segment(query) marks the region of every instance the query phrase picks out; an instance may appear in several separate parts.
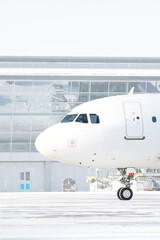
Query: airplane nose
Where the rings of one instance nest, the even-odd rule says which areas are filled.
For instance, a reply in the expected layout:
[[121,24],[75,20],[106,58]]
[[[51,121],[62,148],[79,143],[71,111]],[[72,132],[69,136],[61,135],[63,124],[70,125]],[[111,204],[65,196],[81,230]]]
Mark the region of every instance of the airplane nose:
[[47,129],[41,133],[40,133],[36,139],[35,144],[35,146],[38,152],[39,152],[44,156],[48,158],[53,159],[56,155],[56,144],[55,140],[56,140],[54,137],[55,133],[53,136],[52,131],[52,129],[48,128],[50,129]]

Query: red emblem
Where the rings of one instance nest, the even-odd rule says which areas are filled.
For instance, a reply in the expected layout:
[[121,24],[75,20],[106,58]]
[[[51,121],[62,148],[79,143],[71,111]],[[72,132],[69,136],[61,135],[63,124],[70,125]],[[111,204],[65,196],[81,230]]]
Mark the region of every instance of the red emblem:
[[77,139],[73,138],[72,139],[68,139],[68,147],[74,148],[77,147]]

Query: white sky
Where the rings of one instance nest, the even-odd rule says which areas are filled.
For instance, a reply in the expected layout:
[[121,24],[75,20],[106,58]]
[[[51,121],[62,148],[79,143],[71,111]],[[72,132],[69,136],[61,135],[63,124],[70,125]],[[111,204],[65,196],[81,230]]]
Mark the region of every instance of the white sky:
[[45,56],[115,56],[160,57],[160,0],[0,0],[0,55],[14,55]]

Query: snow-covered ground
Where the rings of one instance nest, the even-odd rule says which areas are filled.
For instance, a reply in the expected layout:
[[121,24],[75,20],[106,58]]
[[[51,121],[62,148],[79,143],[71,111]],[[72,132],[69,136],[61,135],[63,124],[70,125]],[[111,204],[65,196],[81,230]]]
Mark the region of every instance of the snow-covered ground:
[[128,239],[126,240],[135,239],[160,239],[160,192],[139,192],[134,194],[134,198],[129,201],[119,201],[115,193],[85,193],[78,192],[76,193],[0,193],[0,239],[35,239],[78,240],[118,239]]

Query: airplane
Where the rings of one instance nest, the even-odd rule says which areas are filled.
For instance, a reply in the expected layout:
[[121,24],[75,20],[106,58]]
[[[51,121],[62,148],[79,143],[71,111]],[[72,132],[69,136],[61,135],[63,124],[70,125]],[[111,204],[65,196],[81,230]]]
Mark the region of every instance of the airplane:
[[120,180],[124,187],[122,187],[118,190],[117,195],[120,200],[129,200],[133,197],[133,192],[131,188],[131,181],[133,177],[133,174],[127,174],[127,168],[145,168],[160,169],[160,94],[133,94],[134,89],[131,89],[130,93],[126,95],[107,97],[90,101],[82,104],[73,109],[70,113],[66,115],[62,121],[57,124],[52,126],[40,133],[35,142],[35,145],[37,149],[41,154],[50,159],[64,163],[89,167],[112,168],[117,168],[120,172],[122,176]]

